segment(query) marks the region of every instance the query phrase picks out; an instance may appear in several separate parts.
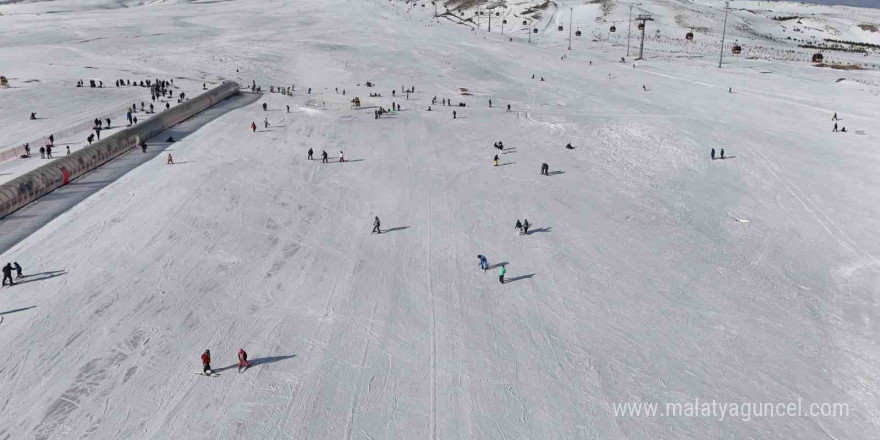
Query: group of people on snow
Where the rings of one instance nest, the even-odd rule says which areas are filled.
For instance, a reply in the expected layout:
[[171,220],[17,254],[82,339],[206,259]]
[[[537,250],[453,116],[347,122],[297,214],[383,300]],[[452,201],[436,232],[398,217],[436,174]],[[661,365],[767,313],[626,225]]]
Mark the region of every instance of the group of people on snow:
[[[479,261],[479,265],[480,269],[482,269],[484,273],[489,270],[489,266],[488,261],[486,256],[481,254],[476,256]],[[506,263],[502,263],[497,265],[498,267],[499,281],[502,285],[505,282],[504,277],[506,273]]]
[[[712,160],[715,160],[716,158],[716,151],[713,147],[711,150],[710,156]],[[722,159],[722,160],[726,158],[725,155],[724,148],[720,149],[720,159]]]
[[838,124],[836,121],[839,121],[836,111],[832,117],[832,121],[835,121],[834,124],[832,132],[841,132],[845,133],[847,132],[846,127],[842,127],[839,131],[838,128]]
[[[202,373],[204,375],[216,375],[211,367],[211,357],[210,350],[206,349],[201,356],[201,360],[203,368]],[[241,347],[238,352],[238,372],[241,373],[248,369],[250,365],[247,354]]]
[[2,282],[2,286],[6,286],[8,281],[8,285],[11,286],[15,285],[14,280],[13,282],[12,273],[14,269],[16,272],[16,280],[23,278],[21,266],[16,262],[12,263],[7,263],[2,269],[3,277]]
[[[328,156],[327,152],[322,150],[321,157],[322,163],[329,163]],[[312,148],[309,148],[307,155],[307,160],[314,160],[313,156],[314,152]],[[343,163],[345,162],[344,153],[340,149],[338,162]]]

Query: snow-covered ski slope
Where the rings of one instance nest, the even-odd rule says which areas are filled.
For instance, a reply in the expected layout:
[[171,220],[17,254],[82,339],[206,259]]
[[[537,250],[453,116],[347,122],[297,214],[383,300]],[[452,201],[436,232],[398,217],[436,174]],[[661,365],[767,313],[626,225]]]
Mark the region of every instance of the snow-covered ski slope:
[[[626,48],[583,38],[570,51],[552,23],[528,43],[444,21],[431,25],[430,9],[373,0],[177,2],[105,3],[106,8],[75,8],[77,1],[3,5],[1,63],[7,77],[46,80],[28,93],[64,94],[89,65],[90,76],[113,80],[124,67],[132,77],[184,78],[193,84],[225,78],[264,86],[297,84],[294,97],[266,93],[259,103],[228,113],[169,147],[175,166],[159,155],[48,224],[0,257],[23,265],[27,283],[0,291],[0,439],[868,439],[880,436],[878,399],[878,205],[878,71],[834,71],[800,63],[732,58],[719,70],[714,57],[669,57],[676,47],[649,46],[647,61],[618,63]],[[614,403],[687,403],[696,400],[724,403],[845,403],[847,416],[690,417],[614,415]],[[508,266],[506,285],[478,269],[477,253]],[[211,349],[217,379],[194,376],[205,348]],[[237,375],[236,351],[246,348],[253,367]],[[403,111],[374,120],[373,108],[402,104]],[[305,160],[308,148],[329,153],[331,164]],[[514,235],[514,222],[526,217],[533,226],[528,236]],[[462,109],[430,105],[432,96],[468,104]],[[495,141],[504,141],[499,167],[492,167]],[[369,235],[373,217],[380,216],[385,234]],[[849,133],[831,133],[834,111]],[[409,100],[390,95],[415,85]],[[348,100],[360,96],[364,110],[351,110]],[[730,159],[710,161],[713,146]],[[36,15],[37,7],[69,12]],[[111,111],[129,96],[105,102]],[[551,176],[538,175],[545,161]],[[335,163],[341,149],[348,162]]]

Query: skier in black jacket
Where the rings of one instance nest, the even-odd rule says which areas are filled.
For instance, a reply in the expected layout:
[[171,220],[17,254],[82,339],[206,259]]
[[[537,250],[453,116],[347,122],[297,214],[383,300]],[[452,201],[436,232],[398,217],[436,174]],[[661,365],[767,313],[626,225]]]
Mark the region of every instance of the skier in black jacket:
[[12,278],[12,272],[13,268],[11,264],[7,262],[7,265],[2,268],[3,277],[2,284],[4,287],[6,284],[8,278],[9,284],[11,287],[15,284]]

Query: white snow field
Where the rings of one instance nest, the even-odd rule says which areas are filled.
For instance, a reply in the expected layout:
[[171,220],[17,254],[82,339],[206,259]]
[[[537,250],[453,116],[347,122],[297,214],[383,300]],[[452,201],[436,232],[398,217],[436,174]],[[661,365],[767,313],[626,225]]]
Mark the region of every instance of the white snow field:
[[[880,313],[879,70],[834,70],[794,61],[732,57],[718,70],[716,54],[677,56],[677,44],[649,43],[644,61],[618,63],[626,47],[587,36],[608,24],[585,19],[571,51],[548,11],[530,45],[524,32],[509,38],[430,17],[432,7],[377,0],[61,1],[0,4],[0,66],[13,88],[0,91],[0,107],[24,109],[2,119],[26,118],[28,105],[17,101],[15,86],[83,118],[124,106],[132,97],[112,89],[102,102],[58,99],[86,74],[111,80],[120,76],[169,78],[193,86],[228,78],[246,84],[297,86],[293,97],[267,92],[257,103],[227,113],[169,147],[175,166],[161,153],[54,220],[0,256],[25,268],[24,284],[0,290],[0,440],[42,439],[871,439],[880,437]],[[803,404],[795,415],[664,414],[664,404],[695,402]],[[2,144],[23,142],[77,121],[70,117],[38,121],[40,133],[19,129]],[[657,416],[615,414],[616,403],[660,403]],[[477,254],[508,267],[506,284],[478,269]],[[197,376],[202,350],[211,349],[216,378]],[[813,404],[844,404],[847,414],[810,414]],[[238,348],[249,351],[252,367],[240,375],[236,369]],[[404,110],[375,120],[372,110],[395,102]],[[552,7],[589,15],[582,2],[560,2]],[[526,217],[533,226],[529,235],[516,235],[513,223]],[[305,160],[309,148],[330,155],[330,164]],[[491,166],[497,140],[505,143],[498,168]],[[386,234],[370,235],[373,216],[379,216]],[[847,8],[854,13],[876,22],[877,11]],[[709,149],[724,149],[728,159],[710,161]],[[832,133],[834,112],[848,133]],[[642,3],[658,14],[672,3]],[[353,111],[348,102],[357,95],[365,108]],[[442,107],[445,97],[468,107]],[[407,101],[400,87],[416,87]],[[872,51],[858,62],[878,62]],[[546,161],[551,175],[538,174]]]

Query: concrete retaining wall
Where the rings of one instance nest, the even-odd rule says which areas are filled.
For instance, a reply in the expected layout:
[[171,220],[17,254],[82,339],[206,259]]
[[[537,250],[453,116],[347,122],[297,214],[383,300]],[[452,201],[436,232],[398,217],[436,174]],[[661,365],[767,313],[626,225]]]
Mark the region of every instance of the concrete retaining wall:
[[141,139],[146,140],[184,121],[209,108],[213,105],[239,92],[239,85],[234,82],[225,82],[218,87],[165,111],[154,115],[145,121],[116,133],[83,149],[53,161],[0,186],[0,218],[3,218],[54,190],[113,159],[138,145]]

